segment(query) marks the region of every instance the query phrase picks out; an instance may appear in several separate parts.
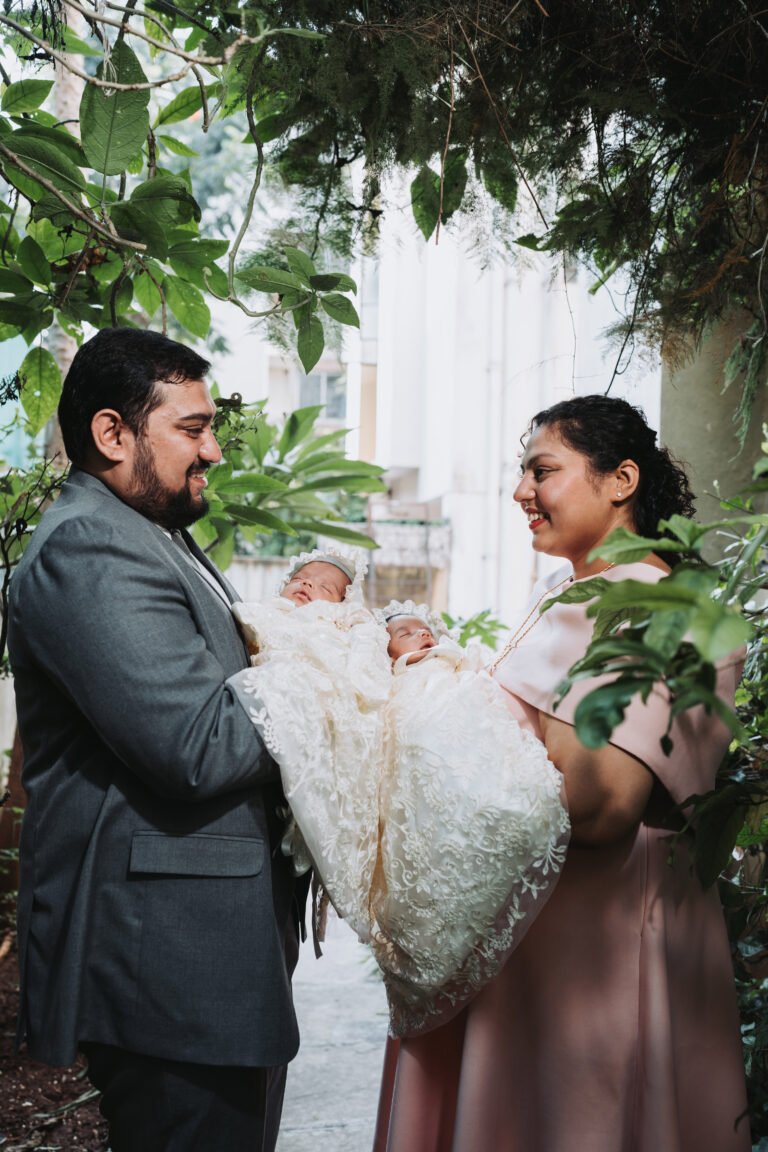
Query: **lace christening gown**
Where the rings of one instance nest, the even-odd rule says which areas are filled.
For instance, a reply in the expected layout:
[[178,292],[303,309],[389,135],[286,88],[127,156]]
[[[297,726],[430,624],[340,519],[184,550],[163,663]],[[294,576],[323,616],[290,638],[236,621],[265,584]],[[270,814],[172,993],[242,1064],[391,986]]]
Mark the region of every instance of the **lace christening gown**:
[[248,684],[254,700],[250,716],[280,767],[284,791],[300,834],[289,832],[284,842],[295,854],[297,871],[313,863],[336,910],[371,947],[385,977],[393,1034],[404,1035],[430,1029],[451,1016],[498,971],[548,897],[562,863],[570,824],[562,800],[562,779],[547,759],[543,745],[522,730],[505,705],[505,692],[456,644],[444,637],[426,658],[407,668],[399,661],[393,678],[385,631],[364,608],[318,601],[298,607],[281,597],[263,604],[235,606],[255,656]]
[[366,608],[317,600],[297,607],[287,598],[277,597],[260,604],[237,604],[233,607],[248,641],[254,667],[246,678],[247,690],[254,697],[250,717],[278,765],[292,818],[283,841],[284,850],[292,853],[297,874],[314,865],[335,908],[364,942],[370,938],[369,898],[378,854],[379,785],[385,762],[385,709],[392,681],[386,634]]
[[388,711],[389,753],[381,790],[382,816],[380,866],[371,902],[373,950],[383,970],[389,996],[392,1033],[402,1036],[433,1027],[450,1017],[499,970],[545,902],[562,866],[569,829],[561,776],[547,758],[543,744],[523,730],[507,708],[505,693],[480,666],[481,657],[445,637],[419,662],[409,665],[398,659]]

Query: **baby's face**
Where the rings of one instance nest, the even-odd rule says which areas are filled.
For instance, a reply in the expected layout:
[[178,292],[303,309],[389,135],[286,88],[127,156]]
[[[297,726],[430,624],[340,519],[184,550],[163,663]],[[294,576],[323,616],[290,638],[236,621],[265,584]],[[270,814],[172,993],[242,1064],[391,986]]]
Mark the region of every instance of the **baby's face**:
[[389,656],[394,660],[407,653],[425,652],[436,645],[435,636],[423,620],[414,616],[404,616],[397,615],[388,622],[387,628],[390,638],[388,649]]
[[311,561],[299,569],[284,586],[279,595],[292,601],[297,605],[305,604],[311,601],[320,600],[338,603],[343,602],[350,580],[338,567],[323,561]]

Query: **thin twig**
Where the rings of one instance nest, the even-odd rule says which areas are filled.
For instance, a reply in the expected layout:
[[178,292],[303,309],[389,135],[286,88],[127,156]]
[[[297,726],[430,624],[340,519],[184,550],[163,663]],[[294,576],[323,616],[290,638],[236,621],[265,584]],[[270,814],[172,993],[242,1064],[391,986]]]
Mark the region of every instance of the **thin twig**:
[[77,256],[63,291],[57,302],[57,308],[63,309],[71,292],[78,274],[81,270],[89,254],[91,243],[94,237],[94,232],[91,228]]
[[549,223],[533,190],[529,183],[512,144],[498,110],[497,105],[489,89],[483,73],[480,68],[471,42],[460,21],[457,21],[459,29],[462,33],[472,58],[476,74],[479,78],[493,111],[503,138],[509,150],[518,173],[545,227],[549,229]]
[[[270,36],[278,34],[283,30],[275,28],[266,30],[255,36],[242,33],[226,47],[220,56],[208,56],[188,52],[179,46],[158,40],[150,35],[127,24],[126,34],[141,40],[163,52],[170,53],[182,60],[202,66],[219,67],[229,63],[241,46],[261,44]],[[124,20],[112,19],[100,13],[96,15],[73,0],[65,0],[66,6],[103,25],[120,28],[124,28]]]
[[446,162],[451,138],[454,111],[455,107],[455,77],[454,73],[455,61],[453,43],[453,33],[449,30],[450,50],[450,62],[449,66],[450,82],[450,100],[448,114],[448,120],[444,145],[441,160],[439,192],[439,208],[435,234],[435,246],[438,246],[440,228],[443,211]]
[[[154,90],[184,78],[189,73],[191,66],[188,62],[183,69],[178,72],[155,81],[138,82],[127,84],[115,81],[104,81],[85,72],[74,65],[66,54],[60,52],[13,19],[4,15],[0,15],[0,25],[6,25],[38,47],[59,64],[68,72],[93,86],[114,91],[133,91]],[[171,54],[175,51],[164,44],[163,49]],[[145,39],[140,33],[131,30],[132,35]],[[73,6],[79,10],[79,6]]]

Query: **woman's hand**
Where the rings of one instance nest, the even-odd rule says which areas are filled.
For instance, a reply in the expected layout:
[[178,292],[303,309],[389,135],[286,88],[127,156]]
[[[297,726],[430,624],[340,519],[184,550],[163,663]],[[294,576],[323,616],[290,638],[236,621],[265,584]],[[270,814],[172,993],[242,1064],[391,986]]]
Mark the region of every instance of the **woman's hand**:
[[573,726],[546,714],[539,713],[542,735],[549,757],[564,777],[568,808],[572,827],[571,843],[587,846],[598,846],[620,840],[636,829],[642,819],[650,798],[654,781],[653,774],[644,763],[622,750],[610,744],[598,750],[587,749],[579,741]]

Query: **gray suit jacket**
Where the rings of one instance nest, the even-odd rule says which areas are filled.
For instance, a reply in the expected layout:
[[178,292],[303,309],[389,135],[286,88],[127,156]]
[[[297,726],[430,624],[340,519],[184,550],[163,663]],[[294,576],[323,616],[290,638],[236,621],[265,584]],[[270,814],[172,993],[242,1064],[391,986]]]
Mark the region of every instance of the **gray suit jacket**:
[[170,538],[90,475],[74,469],[56,502],[44,515],[11,581],[8,642],[15,683],[28,803],[22,830],[19,929],[21,984],[20,1029],[34,1058],[59,1065],[72,1062],[79,1041],[96,1041],[171,1059],[222,1065],[280,1065],[291,1059],[299,1046],[288,972],[295,957],[295,902],[290,866],[279,850],[281,794],[278,773],[248,717],[249,698],[243,683],[248,657],[230,610]]

